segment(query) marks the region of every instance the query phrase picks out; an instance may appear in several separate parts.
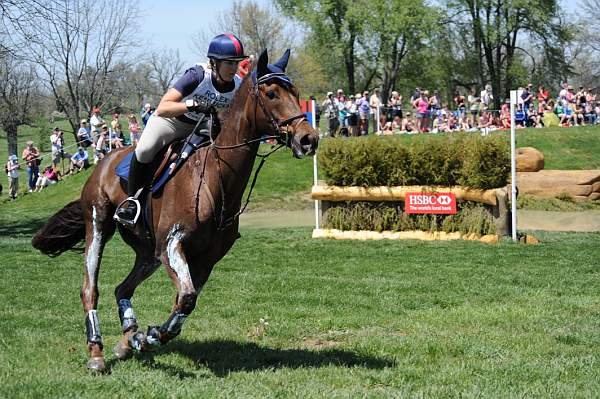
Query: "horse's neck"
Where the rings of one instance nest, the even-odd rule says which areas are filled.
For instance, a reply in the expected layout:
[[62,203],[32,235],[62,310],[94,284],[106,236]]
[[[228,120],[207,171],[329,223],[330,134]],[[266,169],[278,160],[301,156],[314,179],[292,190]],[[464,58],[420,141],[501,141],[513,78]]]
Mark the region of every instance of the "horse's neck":
[[[245,85],[240,88],[240,95],[245,95],[245,101],[239,104],[235,104],[237,109],[233,110],[224,124],[222,130],[215,141],[216,149],[214,162],[218,163],[217,167],[229,195],[228,201],[238,201],[242,196],[249,179],[258,149],[258,143],[242,145],[248,141],[260,138],[254,125],[254,97]],[[242,146],[235,148],[222,148],[225,147],[233,147],[240,145]]]

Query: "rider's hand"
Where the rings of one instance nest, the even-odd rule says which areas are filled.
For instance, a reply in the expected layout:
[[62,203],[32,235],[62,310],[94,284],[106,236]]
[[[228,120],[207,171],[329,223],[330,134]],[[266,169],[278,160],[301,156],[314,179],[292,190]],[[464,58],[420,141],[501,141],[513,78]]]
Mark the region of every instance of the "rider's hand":
[[185,101],[185,104],[189,112],[205,113],[210,109],[210,105],[211,105],[208,101],[201,99],[200,100],[196,99],[189,99]]

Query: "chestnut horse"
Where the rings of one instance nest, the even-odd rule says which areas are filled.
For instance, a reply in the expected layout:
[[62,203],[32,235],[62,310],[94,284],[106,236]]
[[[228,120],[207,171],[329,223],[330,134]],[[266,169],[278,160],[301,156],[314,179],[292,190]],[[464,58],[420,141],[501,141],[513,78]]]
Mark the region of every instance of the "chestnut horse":
[[[285,74],[289,50],[275,64],[268,64],[268,56],[265,49],[249,76],[243,80],[217,138],[212,143],[193,154],[164,188],[161,197],[151,199],[153,239],[149,239],[139,228],[133,231],[119,226],[119,231],[125,241],[136,253],[134,268],[114,292],[124,335],[114,349],[118,359],[125,359],[131,356],[134,350],[146,350],[166,343],[178,335],[186,318],[194,310],[197,297],[215,265],[228,251],[238,237],[239,216],[242,197],[252,171],[262,133],[274,134],[291,149],[295,157],[314,155],[318,141],[318,135],[301,112],[297,90]],[[87,368],[100,371],[105,369],[102,341],[97,311],[98,295],[98,275],[104,247],[115,231],[116,223],[113,219],[115,208],[126,196],[115,173],[116,166],[132,149],[128,148],[113,152],[100,162],[84,186],[80,199],[71,202],[49,219],[32,240],[33,246],[49,256],[56,256],[85,240],[84,265],[84,279],[81,295],[85,316],[88,349],[90,353]],[[138,324],[130,301],[137,286],[154,272],[162,262],[178,291],[171,314],[162,326],[150,327],[146,333],[138,331]]]

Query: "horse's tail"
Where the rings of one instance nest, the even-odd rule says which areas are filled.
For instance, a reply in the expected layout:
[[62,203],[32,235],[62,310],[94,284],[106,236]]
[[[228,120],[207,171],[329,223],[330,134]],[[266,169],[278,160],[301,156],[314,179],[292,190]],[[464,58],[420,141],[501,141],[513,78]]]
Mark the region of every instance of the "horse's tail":
[[32,240],[33,247],[39,250],[43,253],[51,257],[56,257],[68,250],[73,250],[80,251],[83,250],[75,246],[85,238],[85,224],[80,199],[69,203],[49,219],[46,223],[35,235]]

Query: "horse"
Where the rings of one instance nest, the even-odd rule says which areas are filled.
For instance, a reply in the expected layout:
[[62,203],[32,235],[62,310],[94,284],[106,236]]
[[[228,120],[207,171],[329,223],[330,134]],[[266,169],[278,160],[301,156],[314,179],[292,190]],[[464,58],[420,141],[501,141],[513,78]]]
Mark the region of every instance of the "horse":
[[[318,135],[301,111],[298,91],[285,72],[290,53],[289,48],[275,64],[269,64],[267,49],[252,66],[252,72],[243,79],[217,137],[207,146],[192,154],[167,184],[158,198],[150,197],[151,214],[147,223],[153,233],[153,239],[148,239],[147,230],[138,228],[132,230],[119,225],[119,231],[124,241],[137,253],[131,273],[114,289],[123,335],[114,350],[118,359],[128,359],[135,350],[151,350],[170,341],[179,334],[186,319],[195,308],[197,297],[216,263],[221,260],[240,236],[238,229],[243,194],[250,178],[263,132],[276,136],[281,144],[291,148],[294,158],[314,155],[318,144]],[[116,207],[127,196],[114,169],[132,149],[124,148],[112,152],[99,163],[83,187],[80,198],[68,204],[50,218],[32,239],[32,246],[48,256],[57,256],[84,241],[84,278],[81,295],[85,318],[88,354],[87,368],[100,372],[106,369],[97,310],[98,296],[98,276],[104,247],[113,235],[117,227],[113,217]],[[149,327],[146,333],[138,330],[138,324],[131,302],[136,287],[157,270],[160,264],[164,265],[177,290],[176,298],[170,315],[161,326]]]

